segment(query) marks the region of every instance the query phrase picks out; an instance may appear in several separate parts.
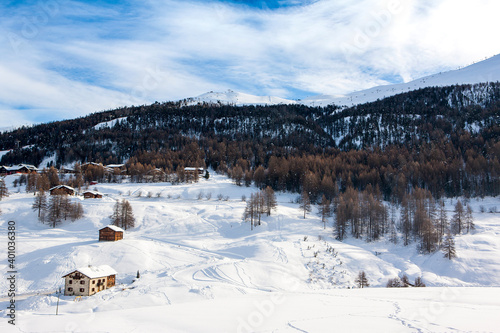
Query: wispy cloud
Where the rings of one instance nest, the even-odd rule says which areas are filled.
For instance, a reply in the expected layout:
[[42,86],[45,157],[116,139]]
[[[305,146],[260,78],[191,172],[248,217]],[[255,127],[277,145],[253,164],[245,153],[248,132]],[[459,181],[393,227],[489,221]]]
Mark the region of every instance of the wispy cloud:
[[321,93],[344,93],[376,85],[409,80],[430,73],[454,68],[499,53],[500,47],[492,38],[500,5],[491,0],[466,1],[448,0],[426,1],[412,0],[223,1],[169,0],[129,1],[125,2],[49,0],[37,3],[0,5],[0,41],[4,48],[0,55],[0,126],[73,117],[122,105],[139,104],[190,97],[211,90],[233,89],[255,94],[272,94],[295,99]]

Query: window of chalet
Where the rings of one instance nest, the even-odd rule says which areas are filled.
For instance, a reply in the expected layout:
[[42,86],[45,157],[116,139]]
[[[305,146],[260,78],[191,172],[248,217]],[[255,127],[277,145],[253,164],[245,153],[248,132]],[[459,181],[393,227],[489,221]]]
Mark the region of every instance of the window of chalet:
[[84,292],[84,288],[80,288],[80,292]]
[[82,280],[81,279],[80,284],[85,284],[85,282],[86,281]]
[[94,280],[93,279],[92,284],[95,284],[97,282]]
[[92,288],[92,292],[96,291],[95,290],[95,288]]
[[68,289],[69,292],[73,291],[73,289],[74,288],[70,287]]
[[69,284],[73,284],[73,280],[69,280],[68,284],[69,282]]

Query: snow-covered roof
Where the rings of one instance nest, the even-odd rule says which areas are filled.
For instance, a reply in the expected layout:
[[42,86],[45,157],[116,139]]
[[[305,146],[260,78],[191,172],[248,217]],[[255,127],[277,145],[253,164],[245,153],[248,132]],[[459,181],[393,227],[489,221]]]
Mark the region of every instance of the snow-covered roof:
[[112,275],[116,275],[117,273],[115,270],[108,265],[93,266],[89,265],[90,266],[83,267],[76,270],[63,276],[64,277],[76,271],[77,271],[88,277],[92,279],[94,278],[105,277]]
[[28,170],[37,171],[38,171],[38,167],[37,169],[34,165],[24,164],[18,164],[20,165],[10,166],[2,166],[8,171],[15,171],[19,170],[23,168],[27,168]]
[[198,168],[194,167],[193,167],[185,167],[184,170],[188,171],[203,170],[205,169],[201,167]]
[[123,232],[125,231],[121,228],[114,225],[109,225],[105,227],[101,229],[101,230],[107,227],[108,228],[112,229],[114,231],[119,232]]
[[106,165],[106,167],[111,168],[120,168],[126,165],[124,164],[108,164],[110,165]]
[[71,190],[76,192],[77,191],[73,188],[69,186],[65,185],[58,185],[48,190],[51,191],[56,189],[65,188]]
[[88,193],[95,195],[103,195],[103,194],[97,191],[94,191],[88,190],[84,192],[83,193],[83,194]]
[[96,166],[102,166],[102,163],[88,162],[81,164],[81,166],[93,165]]

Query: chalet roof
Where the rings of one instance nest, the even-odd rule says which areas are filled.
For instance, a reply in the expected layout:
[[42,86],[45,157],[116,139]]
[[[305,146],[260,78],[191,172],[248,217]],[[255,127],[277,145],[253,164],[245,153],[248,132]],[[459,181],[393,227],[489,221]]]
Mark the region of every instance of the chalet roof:
[[125,164],[108,164],[110,165],[106,165],[106,167],[111,168],[120,168],[125,166]]
[[94,266],[88,265],[90,266],[83,267],[69,273],[63,276],[64,277],[77,271],[86,276],[92,279],[96,278],[105,277],[112,275],[116,275],[117,273],[114,269],[107,265]]
[[83,194],[88,193],[95,195],[103,195],[103,194],[97,191],[86,190],[88,191],[84,191]]
[[105,227],[99,230],[101,230],[107,228],[109,228],[113,230],[114,231],[119,232],[123,232],[125,231],[121,228],[114,225],[109,225]]
[[201,167],[195,168],[197,167],[185,167],[184,170],[188,171],[203,170],[205,169]]
[[48,190],[51,191],[56,189],[65,188],[71,190],[75,192],[77,191],[73,188],[69,186],[65,185],[58,185]]
[[24,168],[25,168],[32,171],[38,171],[38,168],[33,165],[25,164],[18,164],[20,165],[10,166],[2,166],[8,171],[15,171],[20,170]]
[[93,165],[96,166],[103,166],[102,163],[88,162],[81,164],[81,166]]

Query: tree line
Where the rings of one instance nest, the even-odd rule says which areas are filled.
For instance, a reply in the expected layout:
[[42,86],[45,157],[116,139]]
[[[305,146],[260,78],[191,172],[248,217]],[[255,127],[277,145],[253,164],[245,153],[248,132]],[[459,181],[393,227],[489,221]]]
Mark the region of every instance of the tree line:
[[[56,166],[74,162],[127,163],[127,174],[114,174],[93,167],[71,180],[77,185],[92,180],[118,182],[125,176],[136,182],[165,181],[179,182],[191,181],[183,170],[185,166],[207,167],[229,176],[239,185],[254,184],[261,188],[269,186],[274,190],[300,193],[306,191],[313,203],[320,201],[324,195],[328,201],[351,187],[362,192],[369,185],[379,188],[384,199],[401,203],[404,196],[414,188],[425,188],[436,198],[460,196],[471,197],[500,194],[500,168],[499,83],[422,89],[351,108],[340,108],[336,106],[313,108],[302,105],[252,106],[238,107],[227,105],[201,103],[193,106],[184,106],[180,103],[158,103],[148,106],[137,106],[108,111],[73,120],[22,128],[15,131],[0,134],[0,145],[5,149],[14,148],[16,140],[32,147],[15,149],[4,155],[1,162],[8,165],[21,162],[40,163],[43,157],[56,153]],[[114,119],[111,125],[95,126]]]

